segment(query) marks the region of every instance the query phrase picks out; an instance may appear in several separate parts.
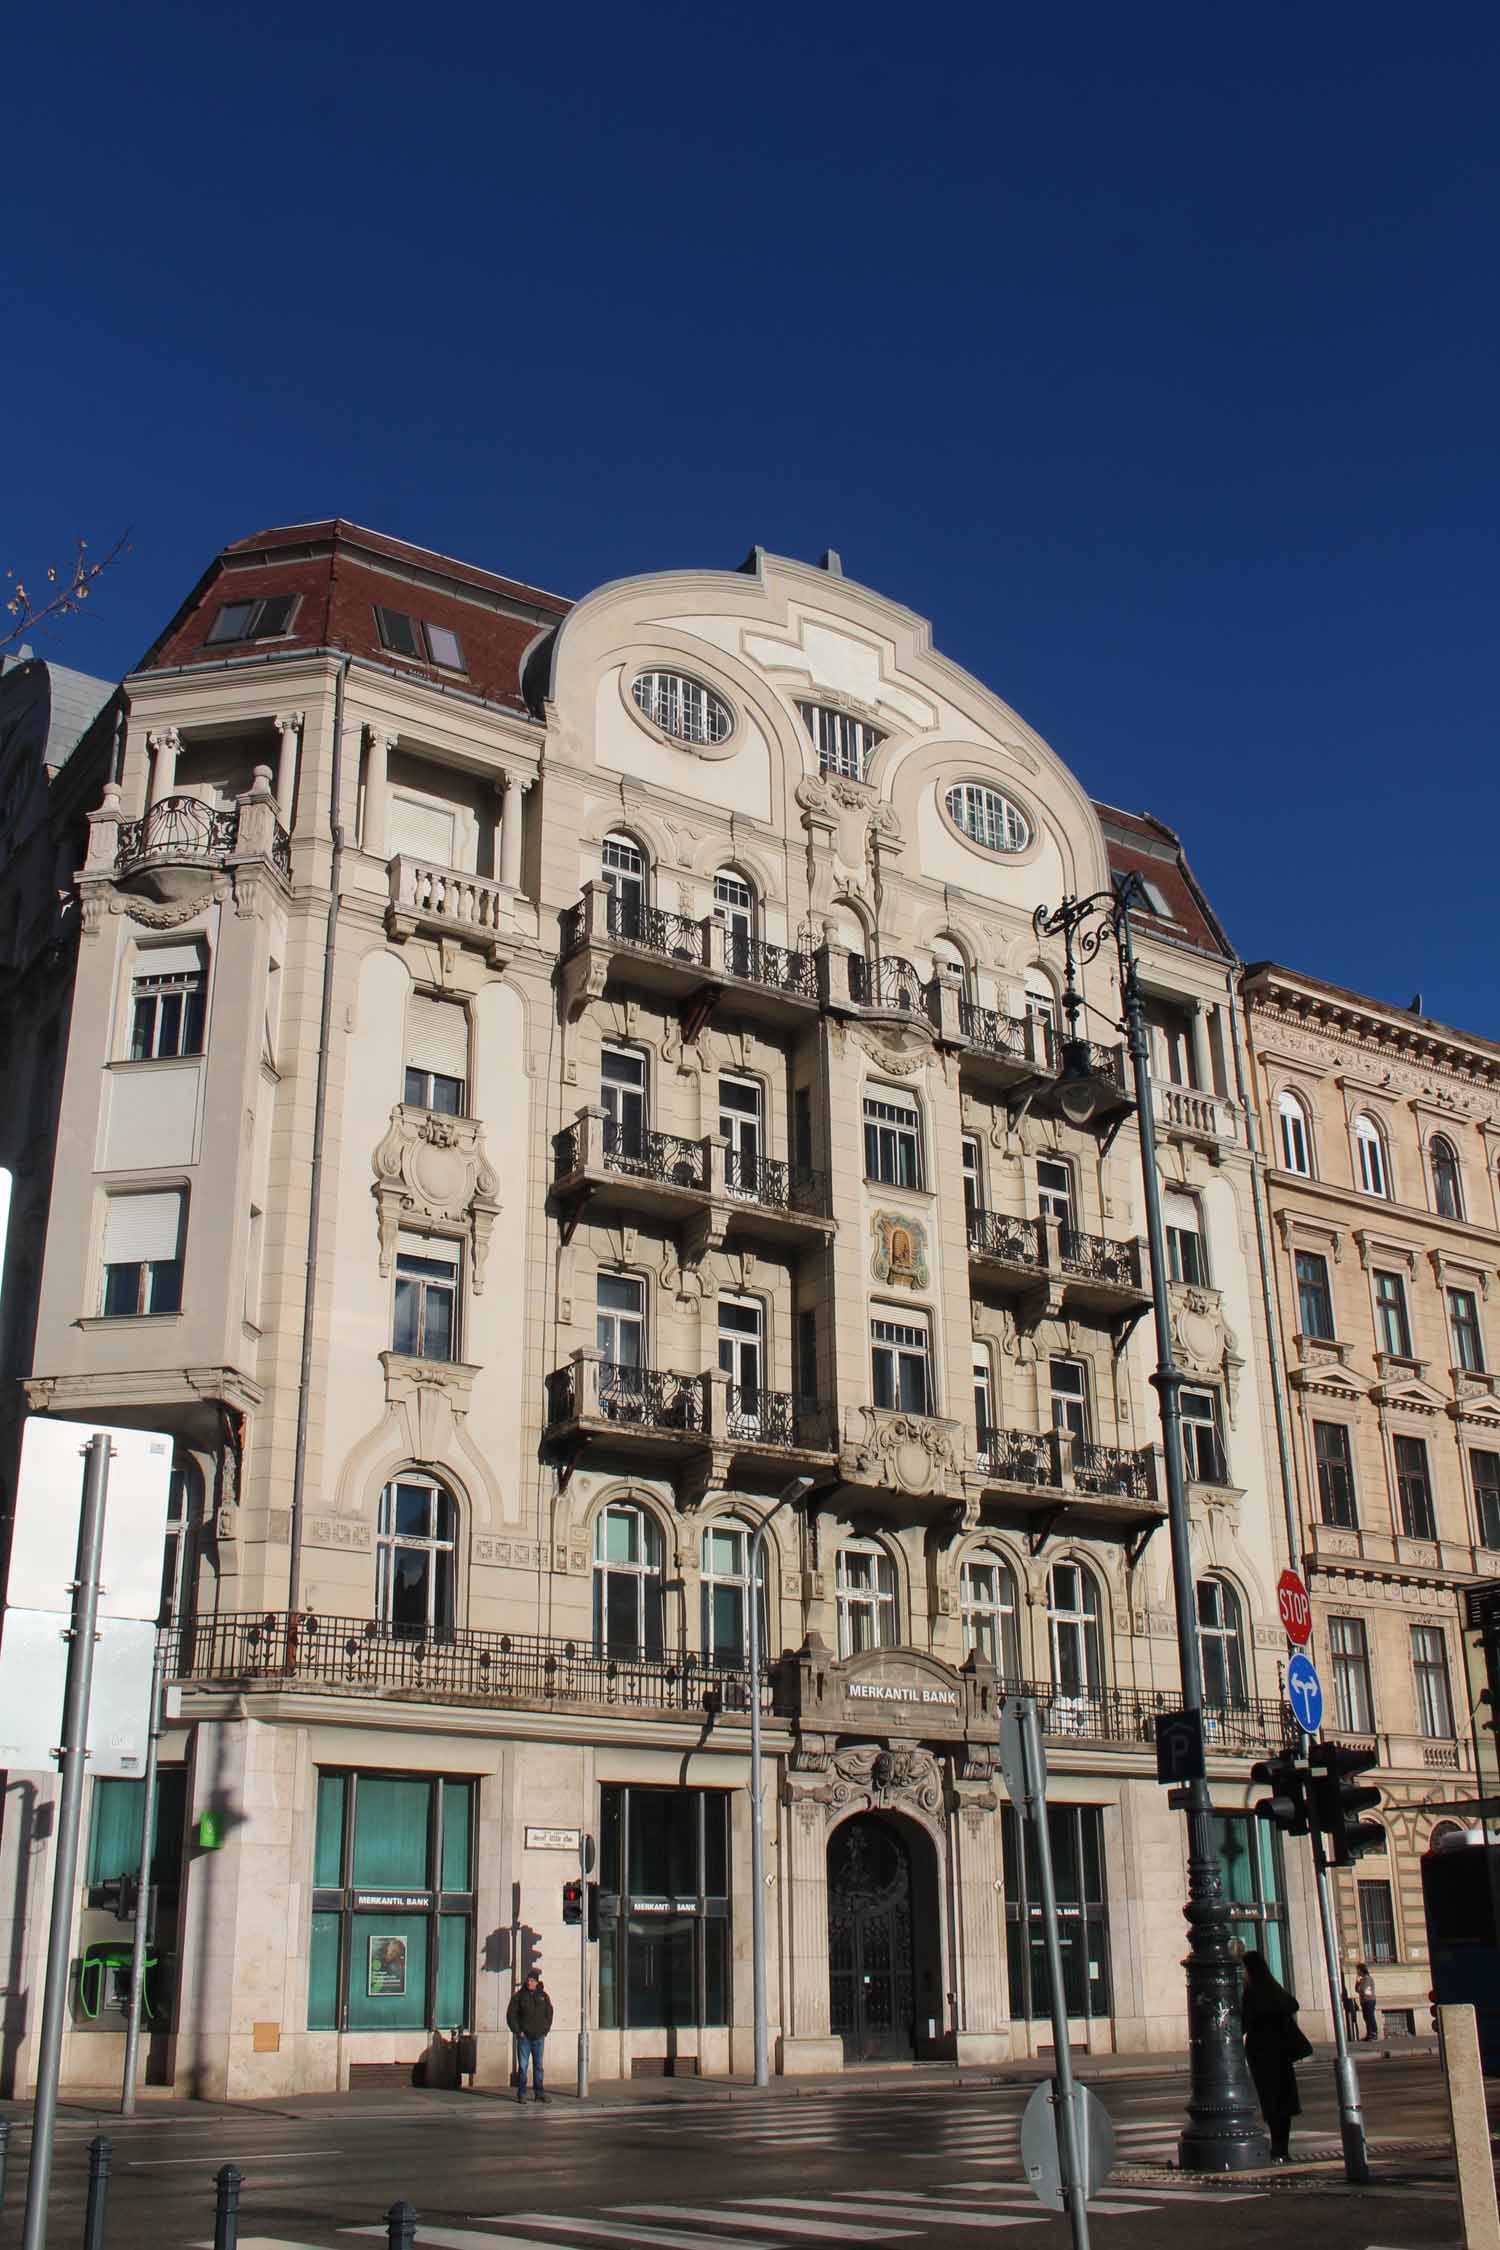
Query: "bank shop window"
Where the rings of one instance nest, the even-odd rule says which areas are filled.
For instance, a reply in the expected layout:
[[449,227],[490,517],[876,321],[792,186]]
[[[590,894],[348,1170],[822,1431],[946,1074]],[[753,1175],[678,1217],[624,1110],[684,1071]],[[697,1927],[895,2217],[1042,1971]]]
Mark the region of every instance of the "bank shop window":
[[[1070,2019],[1108,2018],[1112,2008],[1102,1817],[1099,1807],[1051,1804],[1047,1812],[1058,1907],[1064,1993]],[[1002,1840],[1010,2009],[1013,2020],[1048,2018],[1051,2006],[1035,1849],[1028,1829],[1023,1855],[1020,1825],[1012,1807],[1002,1807]]]
[[320,1768],[317,1785],[308,2006],[309,2029],[356,2030],[456,2029],[471,2025],[475,1921],[475,1831],[478,1785],[470,1779]]
[[599,2022],[604,2029],[690,2030],[728,2025],[730,2004],[729,1799],[727,1792],[606,1784],[601,1789],[600,1843],[601,1927],[599,1946]]
[[1252,1815],[1230,1814],[1214,1816],[1215,1842],[1225,1897],[1231,1919],[1232,1935],[1247,1951],[1260,1950],[1274,1976],[1290,1990],[1294,1989],[1287,1919],[1285,1869],[1280,1835]]

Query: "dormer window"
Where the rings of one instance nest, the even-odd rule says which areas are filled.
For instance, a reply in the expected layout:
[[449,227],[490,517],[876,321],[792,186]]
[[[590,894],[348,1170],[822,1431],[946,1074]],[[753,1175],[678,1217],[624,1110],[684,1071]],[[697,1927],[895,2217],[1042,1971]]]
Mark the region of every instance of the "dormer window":
[[733,719],[728,705],[702,682],[680,673],[653,669],[638,676],[632,686],[632,698],[642,713],[667,735],[683,743],[713,746],[724,742],[732,731]]
[[834,708],[809,702],[799,702],[797,707],[818,751],[820,771],[862,780],[866,777],[869,761],[884,736],[864,721]]
[[258,641],[281,636],[288,632],[300,598],[294,594],[261,599],[226,602],[218,611],[207,637],[209,643]]
[[377,605],[374,613],[382,645],[389,652],[414,661],[429,663],[443,669],[462,672],[467,668],[458,635],[451,628],[429,622]]

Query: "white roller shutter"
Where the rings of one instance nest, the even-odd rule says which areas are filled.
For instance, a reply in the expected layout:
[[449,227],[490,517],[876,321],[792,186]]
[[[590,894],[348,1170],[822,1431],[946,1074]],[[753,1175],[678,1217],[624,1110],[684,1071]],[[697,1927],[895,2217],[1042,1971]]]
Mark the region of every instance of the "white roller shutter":
[[468,1068],[467,1016],[461,1004],[414,993],[408,1007],[406,1061],[410,1067],[466,1081]]
[[1168,1189],[1163,1193],[1162,1202],[1164,1225],[1195,1232],[1199,1230],[1200,1220],[1199,1207],[1194,1199],[1182,1193]]
[[427,804],[393,791],[389,800],[387,845],[391,855],[402,854],[447,868],[454,866],[455,838],[455,820],[453,812],[440,806]]
[[135,975],[140,976],[177,976],[201,973],[204,966],[203,950],[196,944],[140,947],[135,960]]
[[105,1265],[127,1265],[174,1260],[179,1254],[183,1198],[181,1190],[159,1193],[125,1194],[110,1198],[105,1231],[104,1259]]

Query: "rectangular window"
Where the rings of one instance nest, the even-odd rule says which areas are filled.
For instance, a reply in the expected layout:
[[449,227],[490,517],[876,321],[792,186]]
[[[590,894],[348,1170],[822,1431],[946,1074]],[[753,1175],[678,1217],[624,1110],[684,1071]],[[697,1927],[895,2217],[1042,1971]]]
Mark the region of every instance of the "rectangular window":
[[878,1183],[916,1189],[921,1187],[920,1142],[920,1118],[915,1098],[887,1088],[865,1096],[863,1105],[866,1177]]
[[[1064,1994],[1070,2019],[1105,2019],[1112,2013],[1103,1816],[1099,1807],[1048,1803],[1047,1816],[1056,1890]],[[1051,1999],[1035,1851],[1028,1822],[1025,1836],[1013,1807],[1002,1808],[1002,1848],[1010,2011],[1018,2022],[1050,2019]]]
[[1418,1625],[1410,1628],[1418,1730],[1423,1736],[1434,1739],[1451,1739],[1455,1732],[1445,1636],[1440,1626]]
[[1392,1893],[1389,1882],[1360,1880],[1357,1884],[1363,1954],[1365,1961],[1372,1966],[1396,1964],[1398,1957]]
[[1275,1978],[1290,1991],[1293,1986],[1284,1861],[1280,1834],[1251,1814],[1219,1814],[1213,1820],[1224,1895],[1231,1916],[1233,1936],[1248,1950],[1259,1950]]
[[1476,1450],[1470,1453],[1470,1470],[1473,1483],[1480,1542],[1488,1550],[1500,1551],[1500,1451]]
[[1321,1254],[1298,1250],[1295,1256],[1299,1328],[1303,1337],[1320,1340],[1333,1340],[1335,1332],[1328,1260]]
[[458,635],[449,627],[431,624],[412,616],[376,605],[375,615],[382,644],[390,652],[417,661],[425,661],[446,669],[464,671],[466,666]]
[[468,1020],[463,1004],[418,993],[410,998],[407,1017],[404,1101],[409,1105],[448,1115],[465,1115],[468,1071]]
[[729,1821],[727,1792],[603,1784],[600,1808],[600,1888],[603,1913],[599,1949],[600,2024],[603,2029],[689,2031],[728,2024],[731,1945]]
[[739,1429],[758,1423],[764,1367],[764,1311],[760,1300],[721,1293],[718,1302],[718,1370],[729,1377],[728,1408],[731,1429]]
[[478,1784],[470,1778],[321,1769],[318,1776],[314,1849],[308,2021],[312,2030],[451,2030],[471,2025],[475,1898],[474,1847]]
[[1335,1616],[1328,1619],[1329,1642],[1333,1679],[1334,1722],[1339,1731],[1369,1735],[1374,1729],[1373,1701],[1366,1626],[1363,1619]]
[[[139,1873],[144,1780],[100,1777],[93,1784],[84,1880],[89,1890]],[[175,1895],[180,1885],[187,1797],[186,1767],[163,1765],[158,1768],[150,1880],[163,1891]]]
[[990,1355],[987,1346],[976,1342],[973,1347],[973,1380],[976,1430],[981,1447],[985,1442],[988,1434],[995,1426],[993,1403],[993,1382]]
[[719,1132],[728,1144],[725,1153],[726,1188],[732,1193],[756,1199],[762,1191],[762,1161],[765,1143],[762,1089],[758,1081],[723,1075],[718,1080]]
[[982,1186],[982,1171],[980,1145],[977,1136],[964,1135],[961,1142],[963,1191],[966,1216],[971,1216],[984,1208]]
[[1182,1434],[1185,1474],[1190,1481],[1219,1486],[1229,1482],[1219,1425],[1218,1396],[1214,1391],[1184,1388],[1181,1393]]
[[601,1052],[601,1106],[604,1111],[604,1145],[606,1154],[628,1161],[641,1159],[644,1155],[647,1113],[646,1059],[639,1050],[605,1045]]
[[135,1317],[176,1313],[180,1310],[183,1272],[182,1245],[185,1198],[182,1190],[153,1193],[122,1193],[108,1197],[105,1219],[101,1311],[106,1317]]
[[610,1370],[641,1370],[646,1364],[645,1339],[645,1283],[637,1276],[601,1270],[596,1276],[596,1346]]
[[1038,1161],[1038,1186],[1039,1208],[1042,1217],[1064,1228],[1071,1226],[1073,1219],[1072,1170],[1065,1162],[1043,1159]]
[[900,1321],[883,1317],[871,1317],[873,1395],[876,1407],[929,1416],[933,1412],[929,1330],[925,1319]]
[[1380,1349],[1390,1356],[1406,1359],[1412,1358],[1411,1339],[1404,1282],[1399,1274],[1378,1269],[1374,1276],[1377,1325]]
[[1314,1422],[1313,1427],[1320,1519],[1325,1525],[1352,1530],[1358,1529],[1357,1509],[1349,1428],[1341,1423]]
[[140,954],[132,985],[129,1054],[132,1061],[193,1056],[202,1053],[206,980],[204,955],[197,946],[150,949]]
[[223,604],[217,613],[207,638],[208,643],[256,641],[281,636],[289,630],[300,596],[286,595],[253,600],[231,601]]
[[1430,1541],[1437,1537],[1426,1440],[1397,1434],[1393,1443],[1398,1488],[1400,1525],[1408,1538]]
[[398,1238],[392,1349],[399,1355],[435,1361],[452,1361],[458,1359],[458,1318],[461,1251],[458,1243],[429,1235],[403,1234]]
[[1049,1365],[1052,1425],[1055,1429],[1069,1432],[1077,1441],[1086,1441],[1089,1434],[1088,1398],[1086,1369],[1081,1361],[1054,1356]]
[[1471,1291],[1449,1288],[1447,1296],[1454,1369],[1470,1372],[1479,1372],[1484,1370],[1484,1356],[1476,1296]]
[[1163,1198],[1163,1213],[1171,1281],[1200,1288],[1209,1284],[1209,1275],[1203,1240],[1200,1208],[1194,1197],[1168,1189]]
[[856,779],[863,779],[866,761],[881,738],[868,723],[831,707],[801,702],[798,709],[817,748],[820,770]]

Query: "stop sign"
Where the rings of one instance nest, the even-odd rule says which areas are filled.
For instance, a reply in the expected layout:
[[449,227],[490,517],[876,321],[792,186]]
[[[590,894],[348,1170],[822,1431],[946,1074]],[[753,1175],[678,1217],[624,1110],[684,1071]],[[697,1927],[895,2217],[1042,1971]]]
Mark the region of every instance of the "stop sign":
[[1287,1568],[1278,1581],[1278,1609],[1288,1639],[1299,1646],[1306,1644],[1311,1634],[1311,1617],[1309,1596],[1302,1580],[1293,1570]]

